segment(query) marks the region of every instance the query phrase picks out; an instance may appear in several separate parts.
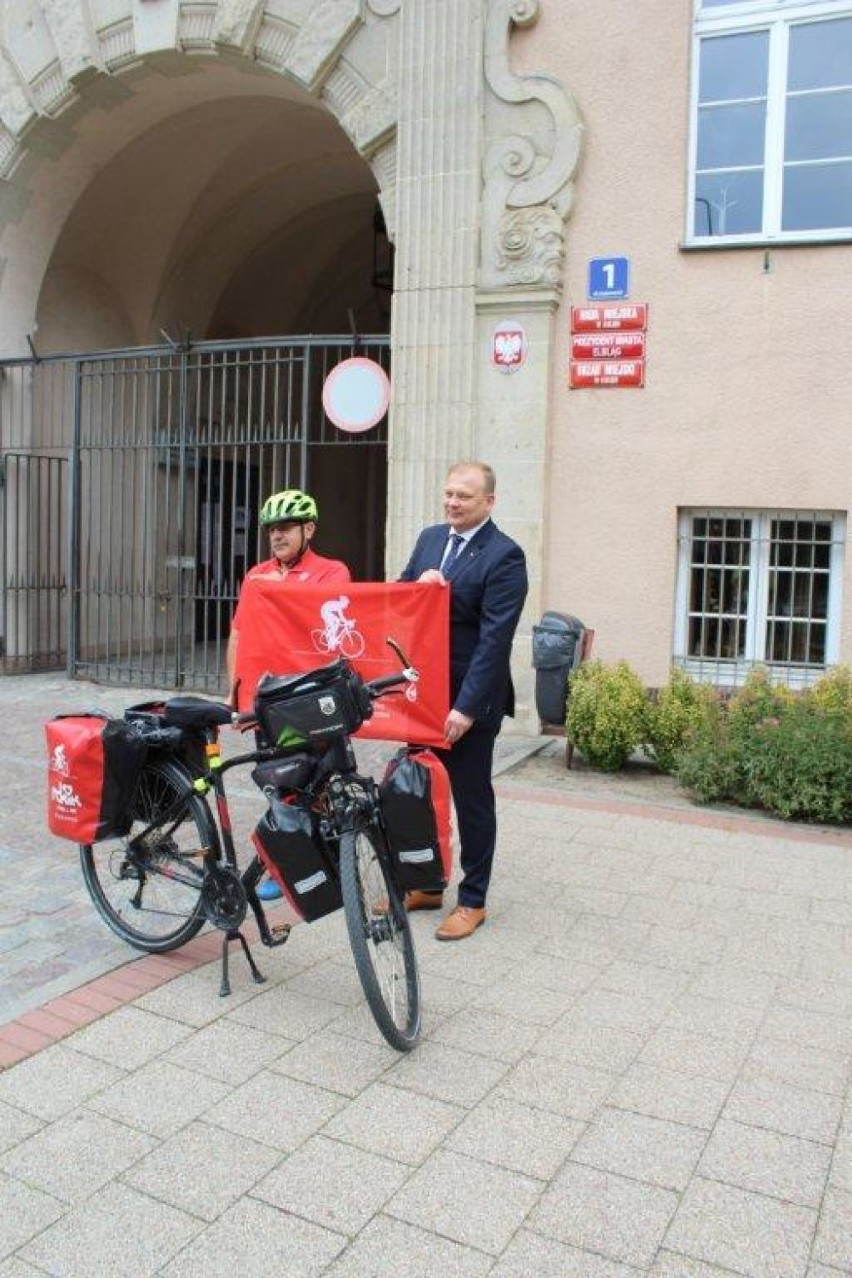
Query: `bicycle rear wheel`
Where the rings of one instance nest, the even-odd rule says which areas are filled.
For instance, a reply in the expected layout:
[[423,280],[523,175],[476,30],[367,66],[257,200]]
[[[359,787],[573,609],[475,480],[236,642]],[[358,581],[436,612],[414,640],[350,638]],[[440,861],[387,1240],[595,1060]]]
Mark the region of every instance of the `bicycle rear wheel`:
[[369,1007],[379,1029],[389,1044],[400,1051],[410,1051],[419,1040],[421,1017],[419,973],[409,921],[396,887],[377,848],[377,836],[372,829],[362,826],[342,836],[340,847],[340,875],[345,917],[356,967]]
[[[146,763],[141,773],[133,805],[133,825],[126,836],[80,846],[81,865],[85,884],[99,913],[115,934],[137,949],[155,953],[173,950],[194,937],[206,921],[200,894],[205,874],[205,857],[217,857],[218,834],[206,801],[191,790],[191,779],[184,769],[165,760]],[[181,797],[185,800],[177,815],[150,830],[142,846],[131,846],[131,841]]]

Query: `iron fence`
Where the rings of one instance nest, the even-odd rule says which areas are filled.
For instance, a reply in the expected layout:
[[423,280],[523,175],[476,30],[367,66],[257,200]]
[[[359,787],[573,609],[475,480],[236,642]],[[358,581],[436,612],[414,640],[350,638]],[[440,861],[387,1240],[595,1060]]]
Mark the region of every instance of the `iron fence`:
[[[386,441],[386,423],[363,435],[342,434],[325,416],[320,396],[329,369],[352,353],[352,338],[306,338],[171,346],[0,363],[0,491],[2,668],[5,672],[66,667],[70,675],[112,683],[221,690],[229,625],[242,577],[249,566],[267,554],[257,517],[264,496],[284,487],[307,487],[320,503],[322,552],[346,558],[357,577],[375,577],[383,572]],[[388,368],[388,338],[363,339],[358,350]]]

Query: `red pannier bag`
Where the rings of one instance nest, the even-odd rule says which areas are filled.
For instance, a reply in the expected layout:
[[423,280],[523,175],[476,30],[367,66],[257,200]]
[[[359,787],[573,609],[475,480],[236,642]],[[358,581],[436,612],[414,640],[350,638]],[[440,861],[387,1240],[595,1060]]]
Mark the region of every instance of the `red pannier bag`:
[[126,833],[132,824],[132,805],[141,767],[147,752],[145,742],[129,723],[94,712],[58,716],[45,724],[48,759],[48,826],[53,834],[83,844]]
[[384,816],[390,850],[398,884],[404,890],[443,890],[449,881],[452,865],[450,812],[451,796],[449,777],[439,758],[429,749],[408,746],[397,751],[388,764],[380,786]]

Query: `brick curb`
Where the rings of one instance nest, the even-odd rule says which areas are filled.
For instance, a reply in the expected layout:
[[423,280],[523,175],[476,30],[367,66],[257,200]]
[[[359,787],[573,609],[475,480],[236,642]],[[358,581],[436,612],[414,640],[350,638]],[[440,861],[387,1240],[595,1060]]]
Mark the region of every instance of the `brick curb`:
[[500,797],[507,802],[534,802],[542,805],[574,808],[669,822],[788,841],[822,845],[831,844],[852,849],[852,830],[821,826],[809,828],[799,824],[789,824],[777,819],[758,815],[751,816],[694,808],[685,808],[617,799],[603,800],[556,793],[553,789],[532,787],[503,778],[499,788]]
[[221,954],[222,937],[219,932],[207,932],[195,938],[180,949],[163,955],[144,955],[115,969],[0,1026],[0,1071],[65,1038],[80,1028],[132,1002],[142,995],[169,982],[176,977],[213,961]]

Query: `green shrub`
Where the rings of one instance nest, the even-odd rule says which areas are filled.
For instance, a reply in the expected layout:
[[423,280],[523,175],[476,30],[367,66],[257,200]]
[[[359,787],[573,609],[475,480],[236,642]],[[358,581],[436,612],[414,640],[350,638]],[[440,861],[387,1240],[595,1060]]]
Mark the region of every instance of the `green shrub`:
[[675,769],[677,757],[686,740],[698,730],[707,715],[710,704],[718,702],[713,688],[695,682],[683,670],[672,668],[667,686],[661,690],[655,702],[649,705],[647,723],[647,751],[663,772],[671,773]]
[[629,757],[645,740],[647,723],[647,701],[644,686],[625,660],[609,667],[599,660],[584,662],[571,676],[566,723],[567,736],[593,768],[614,772],[622,768]]
[[852,715],[852,669],[847,666],[837,666],[821,677],[805,694],[809,702],[821,711],[831,712],[832,711]]
[[747,795],[751,803],[784,818],[827,823],[842,823],[852,819],[852,720],[847,713],[832,709],[825,711],[806,697],[788,707],[781,716],[756,725],[745,770]]
[[743,686],[733,695],[728,704],[730,731],[735,739],[749,740],[757,725],[782,715],[795,701],[795,694],[785,686],[773,684],[766,668],[759,667],[750,672]]
[[702,802],[727,801],[750,807],[760,807],[782,818],[832,823],[852,820],[852,716],[849,712],[852,680],[839,673],[826,676],[825,687],[797,696],[785,687],[773,686],[766,671],[755,671],[729,702],[706,710],[702,718],[685,733],[683,747],[676,754],[675,771],[679,781]]
[[702,707],[701,717],[686,730],[680,747],[675,753],[673,771],[679,782],[702,803],[713,803],[736,800],[742,788],[738,759],[730,739],[727,707],[713,695]]

